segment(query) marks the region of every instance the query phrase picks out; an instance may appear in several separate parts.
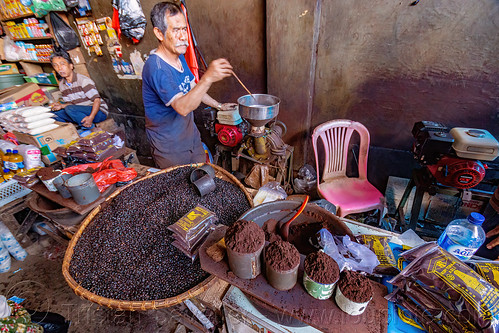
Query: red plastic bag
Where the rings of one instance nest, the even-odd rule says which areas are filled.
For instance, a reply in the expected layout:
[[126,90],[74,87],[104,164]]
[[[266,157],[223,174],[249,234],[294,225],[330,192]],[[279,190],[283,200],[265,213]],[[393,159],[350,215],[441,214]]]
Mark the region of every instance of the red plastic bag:
[[79,165],[67,168],[62,171],[73,175],[86,172],[91,173],[98,187],[101,193],[111,185],[117,182],[127,182],[137,177],[137,173],[135,169],[131,168],[125,168],[120,160],[106,160],[102,162]]

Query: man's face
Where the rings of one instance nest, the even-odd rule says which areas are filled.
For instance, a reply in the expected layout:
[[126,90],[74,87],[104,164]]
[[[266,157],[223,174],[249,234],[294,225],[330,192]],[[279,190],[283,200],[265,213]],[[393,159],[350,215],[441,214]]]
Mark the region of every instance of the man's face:
[[169,51],[177,56],[183,54],[187,51],[188,42],[187,27],[186,21],[184,16],[181,12],[173,16],[166,16],[168,27],[163,39],[162,44]]
[[72,72],[73,68],[73,65],[71,64],[65,59],[61,57],[54,57],[52,60],[52,65],[53,67],[61,77],[65,78],[69,77]]

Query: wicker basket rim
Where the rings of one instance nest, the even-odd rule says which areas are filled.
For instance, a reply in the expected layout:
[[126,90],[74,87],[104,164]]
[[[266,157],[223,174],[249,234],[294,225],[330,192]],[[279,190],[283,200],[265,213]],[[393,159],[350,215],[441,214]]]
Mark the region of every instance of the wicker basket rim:
[[214,276],[211,275],[197,285],[177,296],[159,300],[137,301],[118,300],[100,296],[84,288],[76,282],[69,272],[70,263],[74,252],[74,248],[86,227],[90,224],[93,219],[100,211],[103,204],[106,204],[115,198],[122,191],[131,186],[139,182],[174,170],[178,168],[189,167],[198,167],[207,164],[211,165],[215,170],[216,178],[227,178],[242,190],[249,202],[252,208],[253,204],[251,196],[238,179],[224,169],[216,165],[206,163],[199,163],[197,164],[191,164],[174,166],[143,177],[136,180],[130,184],[116,190],[102,203],[92,210],[82,223],[80,227],[71,240],[66,251],[62,265],[62,272],[65,279],[68,284],[77,295],[100,305],[121,310],[146,310],[157,309],[172,306],[180,303],[201,293],[210,287],[214,280]]

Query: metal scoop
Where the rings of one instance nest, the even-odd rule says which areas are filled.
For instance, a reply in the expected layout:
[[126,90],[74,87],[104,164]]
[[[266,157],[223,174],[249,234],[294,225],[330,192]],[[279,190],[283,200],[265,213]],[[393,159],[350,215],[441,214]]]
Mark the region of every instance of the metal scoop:
[[291,222],[297,218],[303,211],[307,204],[309,200],[309,196],[307,195],[298,210],[291,218],[291,219],[286,222],[280,226],[280,234],[284,241],[287,241],[289,236],[289,229]]

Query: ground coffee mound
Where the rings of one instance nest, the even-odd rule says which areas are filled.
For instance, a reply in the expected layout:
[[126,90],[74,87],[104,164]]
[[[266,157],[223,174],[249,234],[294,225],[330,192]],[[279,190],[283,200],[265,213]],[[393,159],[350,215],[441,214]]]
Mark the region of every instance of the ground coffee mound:
[[304,264],[304,269],[307,275],[314,281],[323,284],[331,284],[335,283],[338,279],[340,274],[339,267],[336,261],[322,251],[318,251],[310,254],[306,257]]
[[114,299],[136,301],[164,299],[178,295],[190,289],[206,279],[209,275],[201,269],[199,261],[193,262],[172,244],[174,237],[167,227],[174,223],[193,208],[200,204],[216,214],[220,223],[229,226],[243,213],[251,208],[247,198],[238,186],[215,177],[216,189],[203,197],[199,196],[189,180],[192,167],[183,167],[139,182],[125,189],[94,217],[93,221],[86,227],[74,248],[74,252],[70,262],[69,273],[82,287],[100,296]]
[[269,242],[273,242],[277,240],[281,240],[281,238],[278,234],[277,235],[279,222],[274,219],[270,219],[266,221],[262,227],[263,230],[265,234],[265,240]]
[[269,244],[265,250],[265,261],[274,269],[278,271],[287,271],[296,268],[300,261],[299,251],[290,243],[281,240],[277,240]]
[[369,301],[373,295],[373,291],[371,281],[365,276],[357,272],[348,270],[344,270],[341,274],[338,283],[338,287],[341,291],[344,296],[350,300],[357,303],[363,303]]
[[265,241],[265,235],[263,230],[253,221],[239,220],[229,227],[226,232],[225,239],[226,246],[235,252],[240,253],[252,253],[258,250],[262,246]]
[[59,170],[55,170],[50,167],[44,167],[40,169],[39,169],[36,174],[41,180],[49,180],[54,178],[61,174],[61,171]]

